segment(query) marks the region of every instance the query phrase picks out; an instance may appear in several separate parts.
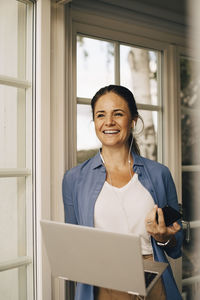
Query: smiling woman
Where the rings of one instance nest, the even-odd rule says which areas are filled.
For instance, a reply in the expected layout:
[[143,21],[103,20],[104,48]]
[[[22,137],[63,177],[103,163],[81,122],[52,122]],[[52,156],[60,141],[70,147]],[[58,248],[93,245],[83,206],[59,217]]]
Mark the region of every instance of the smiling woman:
[[126,88],[121,86],[111,85],[101,89],[96,93],[91,102],[93,113],[93,117],[95,125],[95,129],[97,136],[101,142],[104,147],[110,145],[118,147],[118,146],[122,146],[125,148],[129,147],[131,143],[133,143],[133,147],[136,153],[139,154],[139,148],[136,142],[135,138],[133,138],[132,132],[137,122],[139,116],[133,94]]
[[[109,85],[99,90],[92,99],[91,104],[96,134],[101,142],[102,146],[98,154],[74,168],[65,173],[63,181],[63,197],[65,212],[65,221],[74,224],[94,227],[119,233],[130,233],[141,237],[141,254],[145,258],[154,259],[167,263],[165,252],[172,258],[181,257],[182,235],[181,226],[176,221],[169,228],[165,224],[161,207],[169,205],[178,210],[178,203],[174,184],[168,168],[154,161],[140,156],[138,146],[132,131],[139,117],[135,100],[131,91],[125,87],[117,85]],[[139,297],[130,295],[128,293],[109,290],[102,288],[77,283],[75,300],[110,300],[114,296],[116,300],[135,300]],[[173,277],[170,266],[169,265],[159,282],[159,287],[155,286],[147,297],[146,300],[180,300],[181,298]],[[155,219],[158,212],[158,221]]]
[[[135,122],[132,118],[128,105],[125,100],[114,92],[109,92],[101,96],[95,104],[94,115],[95,130],[98,137],[102,144],[102,155],[108,151],[106,157],[109,156],[109,149],[111,148],[114,150],[126,153],[129,148],[128,140]],[[125,160],[128,156],[128,162],[124,161],[124,168],[117,175],[113,169],[112,176],[112,180],[110,172],[109,175],[108,182],[118,187],[125,185],[130,180],[130,176],[131,172],[129,166],[130,162],[130,154],[125,155]],[[113,181],[114,177],[116,179]],[[127,162],[128,164],[128,169],[127,166]],[[108,163],[105,164],[108,165]]]
[[121,97],[111,92],[99,98],[99,99],[95,107],[95,112],[94,116],[95,128],[96,133],[101,142],[104,147],[110,145],[115,146],[113,145],[119,146],[118,145],[126,143],[130,134],[131,129],[133,125],[134,121],[132,120],[130,112],[126,103]]

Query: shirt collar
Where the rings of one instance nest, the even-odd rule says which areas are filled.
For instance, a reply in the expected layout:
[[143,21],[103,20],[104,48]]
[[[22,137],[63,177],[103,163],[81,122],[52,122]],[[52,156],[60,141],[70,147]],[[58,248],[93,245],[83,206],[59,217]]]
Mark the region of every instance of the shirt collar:
[[92,158],[92,169],[95,169],[101,166],[103,166],[103,164],[100,154],[100,149],[97,154]]
[[141,156],[137,154],[132,150],[133,164],[134,162],[133,166],[143,166],[144,164]]
[[[97,154],[92,158],[92,169],[95,169],[99,167],[104,165],[101,158],[100,153],[100,149]],[[138,155],[133,151],[132,152],[133,159],[134,163],[134,166],[138,165],[142,166],[144,165],[142,159],[142,157]]]

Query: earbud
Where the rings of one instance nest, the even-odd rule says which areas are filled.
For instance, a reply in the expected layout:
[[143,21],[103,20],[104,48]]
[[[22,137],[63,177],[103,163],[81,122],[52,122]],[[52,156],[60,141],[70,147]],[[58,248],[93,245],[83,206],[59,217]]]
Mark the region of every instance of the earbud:
[[132,121],[132,125],[131,129],[135,129],[133,128],[137,125],[136,124],[135,120]]

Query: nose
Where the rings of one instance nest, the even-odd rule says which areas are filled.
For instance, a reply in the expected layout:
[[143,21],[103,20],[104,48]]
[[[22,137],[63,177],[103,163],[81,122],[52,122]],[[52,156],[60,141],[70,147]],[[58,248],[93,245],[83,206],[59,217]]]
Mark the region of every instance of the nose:
[[114,120],[112,115],[107,115],[106,117],[105,124],[106,126],[110,126],[115,124]]

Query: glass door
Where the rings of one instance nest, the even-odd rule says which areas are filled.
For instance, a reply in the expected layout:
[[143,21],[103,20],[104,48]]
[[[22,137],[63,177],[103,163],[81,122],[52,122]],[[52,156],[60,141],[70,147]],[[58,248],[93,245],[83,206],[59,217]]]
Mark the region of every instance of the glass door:
[[33,61],[33,18],[34,9],[32,1],[1,0],[0,5],[0,105],[0,241],[0,299],[9,300],[30,300],[34,299],[33,237],[33,196],[32,164],[33,160],[32,155],[32,141],[33,137],[32,132],[33,113],[32,109],[33,105],[32,67]]
[[199,153],[200,147],[200,124],[199,120],[200,116],[200,82],[198,74],[199,74],[200,62],[196,61],[184,56],[180,56],[180,67],[181,89],[180,94],[181,108],[182,154],[182,194],[183,214],[183,218],[185,222],[185,227],[190,224],[190,230],[186,228],[185,233],[185,238],[183,248],[183,300],[195,300],[199,299],[200,289],[200,190],[199,186],[200,178],[200,157]]

